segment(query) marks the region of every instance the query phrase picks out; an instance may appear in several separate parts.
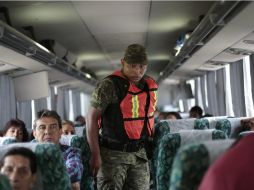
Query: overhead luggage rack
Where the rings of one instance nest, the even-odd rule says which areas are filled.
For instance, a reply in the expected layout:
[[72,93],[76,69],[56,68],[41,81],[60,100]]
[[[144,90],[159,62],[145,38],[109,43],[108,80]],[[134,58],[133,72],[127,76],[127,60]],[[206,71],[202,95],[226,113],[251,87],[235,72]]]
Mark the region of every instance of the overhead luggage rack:
[[163,72],[162,71],[157,81],[158,85],[176,70],[184,64],[186,60],[190,58],[200,48],[214,35],[224,26],[229,19],[233,17],[236,13],[249,4],[249,2],[243,1],[217,1],[212,7],[207,14],[200,23],[195,29],[192,33],[190,37],[184,44],[179,53],[173,60],[168,63]]
[[93,86],[95,86],[97,82],[97,80],[86,73],[83,72],[79,70],[79,69],[63,60],[63,59],[59,58],[54,54],[44,47],[38,43],[32,40],[26,36],[0,21],[0,45],[11,49],[19,53],[38,61],[43,64],[47,66],[55,68],[57,70],[77,79],[89,84]]

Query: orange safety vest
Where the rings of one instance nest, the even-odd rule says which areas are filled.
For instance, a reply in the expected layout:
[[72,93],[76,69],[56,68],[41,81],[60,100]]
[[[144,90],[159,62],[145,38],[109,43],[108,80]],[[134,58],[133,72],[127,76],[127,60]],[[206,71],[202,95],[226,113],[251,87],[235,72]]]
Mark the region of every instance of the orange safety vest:
[[[119,102],[116,104],[109,105],[102,116],[102,131],[103,137],[107,136],[105,137],[122,141],[126,141],[128,139],[139,140],[143,134],[144,129],[147,136],[152,136],[153,132],[154,120],[154,114],[155,108],[157,101],[157,89],[158,87],[154,80],[146,75],[144,79],[147,85],[147,86],[144,90],[139,89],[136,85],[131,83],[122,75],[121,71],[117,71],[109,76],[112,80],[116,89],[118,96]],[[148,108],[148,99],[150,99]],[[147,96],[149,92],[149,97]]]

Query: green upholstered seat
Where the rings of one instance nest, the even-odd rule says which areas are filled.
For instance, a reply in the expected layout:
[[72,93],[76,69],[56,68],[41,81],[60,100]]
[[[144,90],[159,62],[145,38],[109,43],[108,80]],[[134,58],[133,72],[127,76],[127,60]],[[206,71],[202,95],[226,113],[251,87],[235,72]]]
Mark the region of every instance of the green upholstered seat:
[[227,137],[224,132],[216,130],[183,130],[176,133],[169,133],[163,136],[159,143],[158,150],[158,155],[155,172],[156,178],[155,176],[156,182],[156,189],[159,190],[166,190],[169,188],[169,184],[172,165],[175,156],[180,146],[191,143],[196,142],[208,140],[224,139]]
[[153,155],[151,161],[151,172],[153,184],[153,186],[156,186],[156,177],[155,179],[156,173],[157,164],[158,154],[158,146],[159,142],[165,134],[169,133],[170,131],[170,127],[168,126],[168,122],[164,121],[162,121],[155,125],[154,130],[154,139],[153,137],[154,146]]
[[0,137],[0,145],[5,145],[14,143],[18,143],[17,142],[16,138],[12,137]]
[[229,139],[225,140],[221,140],[201,142],[194,143],[186,145],[180,148],[176,155],[172,165],[172,169],[169,187],[170,190],[193,190],[197,189],[205,173],[210,165],[224,152],[231,146],[234,141],[235,140]]
[[50,143],[17,143],[13,144],[5,145],[0,146],[1,151],[0,154],[0,160],[6,152],[10,149],[14,147],[25,147],[31,149],[36,155],[38,170],[37,174],[38,174],[37,186],[34,188],[37,190],[69,190],[71,189],[71,185],[70,181],[65,165],[61,150],[60,149],[57,145]]
[[9,182],[6,176],[0,174],[0,190],[11,190],[11,187]]
[[207,118],[202,118],[200,119],[196,119],[194,122],[194,129],[209,129],[209,122]]
[[230,138],[236,138],[238,135],[237,130],[238,132],[238,130],[241,125],[241,120],[243,119],[247,119],[242,117],[238,117],[236,118],[230,118],[222,119],[218,121],[217,122],[215,127],[216,129],[224,131],[228,136]]

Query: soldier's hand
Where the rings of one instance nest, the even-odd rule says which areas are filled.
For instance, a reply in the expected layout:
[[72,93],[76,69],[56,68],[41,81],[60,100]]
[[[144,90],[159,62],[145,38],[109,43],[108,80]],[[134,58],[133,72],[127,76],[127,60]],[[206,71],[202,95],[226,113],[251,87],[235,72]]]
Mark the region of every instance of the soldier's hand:
[[101,165],[101,158],[100,154],[91,154],[90,165],[92,173],[92,174],[95,178]]

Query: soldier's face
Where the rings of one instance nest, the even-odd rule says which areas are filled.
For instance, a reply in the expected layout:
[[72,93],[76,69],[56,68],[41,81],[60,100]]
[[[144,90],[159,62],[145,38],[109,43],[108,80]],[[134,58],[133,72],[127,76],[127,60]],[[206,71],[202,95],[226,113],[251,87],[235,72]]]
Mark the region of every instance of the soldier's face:
[[123,74],[128,78],[130,82],[136,83],[139,82],[144,75],[147,69],[147,65],[145,64],[129,64],[122,59],[121,62],[122,62],[123,70]]

